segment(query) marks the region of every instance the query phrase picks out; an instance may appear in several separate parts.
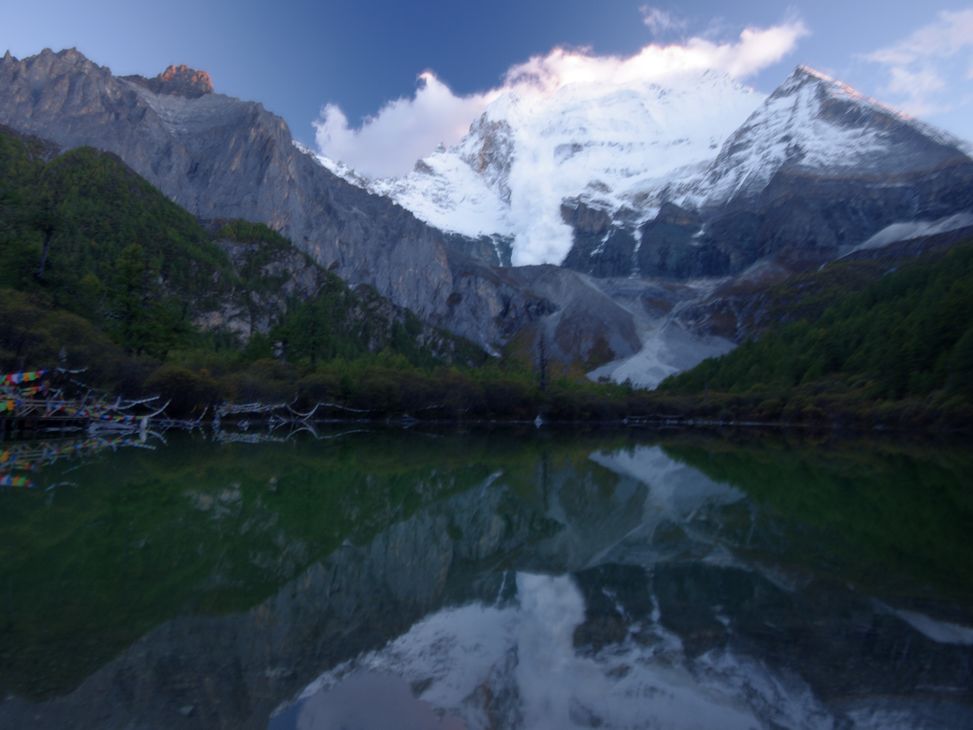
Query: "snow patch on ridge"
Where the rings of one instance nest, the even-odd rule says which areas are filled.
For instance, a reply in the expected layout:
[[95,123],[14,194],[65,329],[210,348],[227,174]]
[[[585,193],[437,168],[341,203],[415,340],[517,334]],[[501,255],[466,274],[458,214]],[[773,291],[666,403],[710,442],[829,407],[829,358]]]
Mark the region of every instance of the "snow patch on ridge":
[[973,646],[973,628],[957,624],[937,620],[918,612],[902,610],[895,610],[895,614],[926,637],[938,643],[951,644],[963,646]]
[[692,334],[676,322],[665,322],[654,327],[650,326],[641,330],[642,348],[632,356],[608,363],[588,373],[588,378],[595,381],[605,378],[617,383],[628,383],[637,388],[654,388],[668,377],[693,367],[704,359],[725,354],[734,348],[735,344],[723,338],[710,336],[705,337]]
[[935,220],[918,220],[894,223],[884,228],[859,245],[854,247],[849,253],[860,250],[882,248],[896,242],[935,235],[973,226],[973,213],[961,213]]

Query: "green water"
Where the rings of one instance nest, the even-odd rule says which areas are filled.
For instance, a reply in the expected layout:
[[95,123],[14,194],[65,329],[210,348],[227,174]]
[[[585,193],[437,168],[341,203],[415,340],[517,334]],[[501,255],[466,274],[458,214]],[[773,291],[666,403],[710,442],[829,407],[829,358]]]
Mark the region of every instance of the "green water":
[[[339,727],[398,727],[410,727],[400,707],[393,719],[365,715],[351,688],[371,671],[403,682],[404,691],[366,683],[364,692],[418,707],[445,727],[640,726],[630,718],[680,728],[688,708],[700,706],[699,726],[909,727],[973,727],[973,451],[964,444],[784,437],[776,434],[708,434],[507,429],[458,433],[347,428],[250,443],[179,433],[128,442],[54,442],[35,452],[33,469],[0,468],[29,479],[32,485],[0,491],[0,697],[0,727]],[[425,627],[442,624],[438,641],[460,646],[474,626],[522,626],[542,615],[572,617],[565,630],[528,646],[497,627],[467,658],[415,649]],[[529,661],[537,652],[553,652],[565,673],[555,695]],[[445,681],[462,670],[473,676],[470,693]],[[588,697],[594,685],[626,701]],[[484,657],[502,643],[505,658],[491,664]],[[472,624],[457,611],[487,611]],[[303,689],[321,676],[320,687],[298,701]],[[555,709],[532,720],[538,702]],[[24,444],[5,444],[24,458]]]

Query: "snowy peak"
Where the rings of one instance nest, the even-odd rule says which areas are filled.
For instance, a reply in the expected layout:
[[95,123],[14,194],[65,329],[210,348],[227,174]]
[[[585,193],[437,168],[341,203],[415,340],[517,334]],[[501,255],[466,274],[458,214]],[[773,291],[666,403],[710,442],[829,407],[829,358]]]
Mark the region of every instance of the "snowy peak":
[[828,99],[850,103],[893,117],[903,122],[914,122],[907,115],[873,98],[867,96],[851,86],[807,65],[798,65],[792,73],[770,96],[767,100],[791,96],[803,89],[811,88],[823,103]]
[[791,93],[796,89],[810,84],[816,86],[842,92],[850,96],[864,98],[861,94],[851,87],[812,67],[803,64],[797,66],[790,76],[779,86],[771,96]]
[[768,97],[768,102],[793,98],[809,98],[813,96],[818,104],[817,112],[834,123],[849,126],[861,126],[869,124],[883,126],[897,123],[913,126],[917,131],[945,144],[957,146],[961,143],[946,133],[915,120],[898,110],[863,94],[856,89],[809,66],[801,65]]
[[513,238],[513,263],[560,263],[572,246],[572,230],[560,217],[563,201],[578,201],[629,219],[633,227],[663,202],[665,189],[694,177],[715,155],[723,141],[752,112],[763,96],[725,75],[709,72],[687,74],[664,85],[647,81],[612,84],[570,83],[552,90],[520,87],[507,91],[492,102],[457,147],[425,157],[415,171],[402,178],[373,183],[372,189],[393,198],[420,218],[440,228],[471,236],[498,235]]
[[777,172],[784,168],[860,178],[893,177],[939,167],[965,158],[958,140],[945,133],[914,120],[807,66],[799,66],[766,100],[726,142],[704,180],[687,202],[706,207],[721,206],[732,200],[759,194]]
[[809,89],[822,103],[829,99],[852,103],[891,115],[907,122],[908,117],[895,109],[865,95],[849,85],[807,65],[798,65],[788,78],[783,81],[768,98],[768,101],[795,96]]

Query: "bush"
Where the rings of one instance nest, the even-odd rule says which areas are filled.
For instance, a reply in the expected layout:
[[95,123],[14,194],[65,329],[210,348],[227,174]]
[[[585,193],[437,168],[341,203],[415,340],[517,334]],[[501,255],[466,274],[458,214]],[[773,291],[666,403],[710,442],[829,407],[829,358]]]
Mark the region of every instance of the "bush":
[[166,414],[178,418],[186,418],[200,415],[207,406],[211,406],[223,400],[219,385],[209,374],[196,372],[178,366],[164,365],[155,370],[145,381],[144,388],[146,392],[159,396],[162,402],[170,401]]

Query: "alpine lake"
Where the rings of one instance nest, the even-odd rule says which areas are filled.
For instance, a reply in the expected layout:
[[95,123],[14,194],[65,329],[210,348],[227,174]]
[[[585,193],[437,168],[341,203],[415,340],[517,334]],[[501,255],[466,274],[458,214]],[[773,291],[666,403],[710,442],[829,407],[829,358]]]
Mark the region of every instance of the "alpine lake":
[[273,730],[559,728],[973,728],[973,449],[965,442],[773,432],[501,427],[494,428],[406,429],[336,424],[294,432],[202,432],[2,442],[0,509],[0,728],[269,728]]

